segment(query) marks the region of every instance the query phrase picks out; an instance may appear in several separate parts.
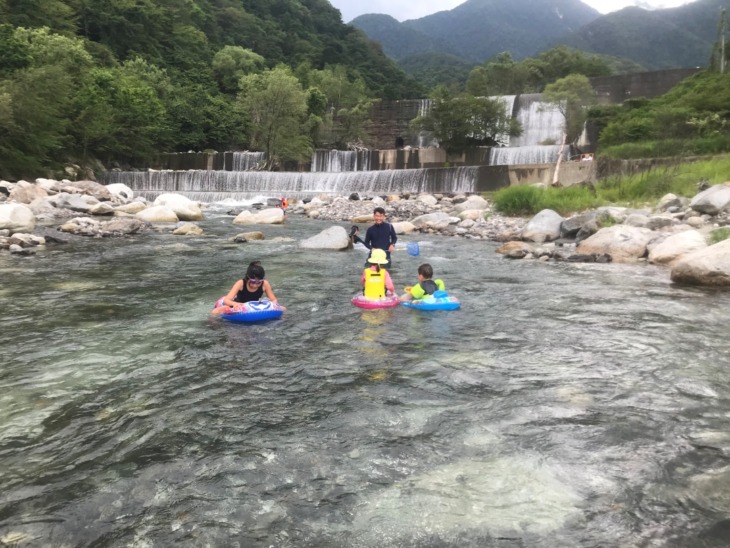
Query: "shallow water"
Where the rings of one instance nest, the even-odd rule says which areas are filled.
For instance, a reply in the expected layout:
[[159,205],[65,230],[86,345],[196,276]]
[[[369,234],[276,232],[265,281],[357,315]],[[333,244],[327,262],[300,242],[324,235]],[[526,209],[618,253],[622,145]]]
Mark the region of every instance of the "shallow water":
[[[641,546],[726,546],[730,533],[730,344],[727,337],[729,294],[670,285],[667,270],[644,265],[593,265],[509,261],[494,253],[495,243],[419,236],[401,238],[420,243],[420,258],[396,251],[392,273],[397,288],[414,283],[417,265],[428,260],[463,304],[461,311],[427,313],[402,308],[364,312],[348,302],[357,290],[364,253],[298,250],[297,242],[332,224],[292,218],[285,226],[262,227],[268,240],[235,245],[227,239],[249,228],[231,226],[230,217],[208,214],[203,238],[153,234],[131,239],[86,240],[23,258],[0,254],[2,343],[0,386],[0,543],[33,546],[240,546],[244,547]],[[254,259],[261,259],[278,298],[289,309],[281,320],[247,326],[208,318],[209,309]]]

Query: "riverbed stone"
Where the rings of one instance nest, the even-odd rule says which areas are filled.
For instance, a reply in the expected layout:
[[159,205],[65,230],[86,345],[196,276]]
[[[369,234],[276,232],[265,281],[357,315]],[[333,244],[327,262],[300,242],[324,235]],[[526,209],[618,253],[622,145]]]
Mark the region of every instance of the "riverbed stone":
[[695,230],[686,230],[686,231],[671,235],[661,241],[653,242],[648,245],[649,253],[648,259],[650,263],[659,264],[670,264],[687,254],[707,247],[705,236]]
[[35,228],[36,222],[35,216],[30,208],[26,204],[12,203],[4,203],[0,205],[0,229],[5,229],[9,230],[11,234],[15,232],[31,232]]
[[695,285],[725,287],[730,286],[730,238],[702,249],[687,254],[673,264],[670,275],[673,282]]
[[443,230],[451,224],[457,224],[461,221],[459,218],[450,216],[450,215],[444,212],[435,212],[432,213],[421,215],[411,220],[411,223],[416,227],[420,229]]
[[203,234],[203,229],[195,223],[186,222],[179,226],[172,232],[174,235],[178,235],[195,236]]
[[124,201],[130,201],[134,199],[134,191],[129,187],[121,183],[113,183],[105,186],[114,198],[120,198]]
[[415,225],[408,221],[404,221],[400,222],[391,223],[397,235],[398,234],[412,234],[416,229]]
[[99,201],[108,201],[112,200],[112,195],[106,186],[91,180],[82,180],[80,181],[62,181],[59,186],[63,192],[74,194],[82,194],[94,197]]
[[166,207],[173,211],[180,221],[197,221],[203,219],[203,214],[201,209],[197,203],[182,195],[171,193],[166,193],[157,197],[154,201],[153,205]]
[[654,236],[651,230],[644,228],[621,225],[617,225],[610,227],[602,228],[595,234],[580,242],[576,249],[576,254],[595,255],[609,254],[614,262],[628,262],[635,261],[645,256],[647,252],[647,246]]
[[690,202],[690,207],[695,211],[712,215],[716,215],[722,211],[730,208],[730,181],[726,183],[712,186],[696,195]]
[[364,223],[372,223],[374,222],[373,215],[372,213],[368,214],[360,215],[355,216],[350,219],[353,224]]
[[164,206],[158,206],[151,206],[136,214],[137,218],[143,221],[152,223],[157,222],[177,222],[180,220],[177,216],[174,211]]
[[246,232],[240,233],[235,236],[233,240],[237,242],[258,241],[264,240],[265,236],[263,232],[257,231],[252,231],[250,232]]
[[248,210],[243,211],[233,220],[233,224],[283,224],[285,217],[284,211],[280,208],[268,208],[254,213]]
[[43,198],[48,196],[48,194],[41,186],[24,181],[19,181],[12,189],[9,194],[9,200],[19,203],[29,204],[34,200],[38,198]]
[[455,213],[459,213],[463,211],[470,210],[483,210],[487,209],[489,204],[485,199],[480,196],[475,194],[476,195],[471,195],[464,200],[456,204],[453,209]]
[[136,201],[132,201],[132,202],[115,207],[115,213],[136,214],[142,211],[148,207],[148,205],[142,202]]
[[341,226],[333,226],[310,238],[304,240],[300,243],[300,247],[307,249],[318,249],[345,250],[353,246],[347,231]]
[[522,240],[532,241],[540,243],[557,239],[560,237],[561,226],[565,219],[556,212],[549,209],[544,209],[532,218],[523,229],[521,234]]

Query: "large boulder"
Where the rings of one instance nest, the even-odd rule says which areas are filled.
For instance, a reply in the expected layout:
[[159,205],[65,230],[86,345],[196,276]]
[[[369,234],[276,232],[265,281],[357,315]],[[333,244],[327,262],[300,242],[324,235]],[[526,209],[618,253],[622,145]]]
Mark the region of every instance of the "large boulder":
[[454,208],[454,213],[459,213],[463,211],[470,210],[486,210],[488,207],[488,203],[485,199],[478,195],[470,195],[466,200],[462,202],[457,204]]
[[157,222],[177,222],[180,220],[172,209],[162,206],[151,206],[137,213],[136,216],[139,220],[152,223]]
[[428,229],[441,230],[452,224],[457,224],[460,222],[460,218],[452,217],[444,212],[435,212],[430,214],[421,215],[411,220],[411,222],[417,229]]
[[85,194],[93,197],[100,201],[109,201],[112,199],[112,195],[106,186],[91,180],[73,181],[65,181],[61,184],[63,193],[64,192],[75,194]]
[[285,216],[283,210],[279,208],[269,208],[254,213],[248,210],[243,211],[233,220],[233,224],[283,224]]
[[576,249],[577,254],[597,256],[607,254],[616,262],[629,262],[637,260],[645,256],[647,252],[647,246],[654,236],[651,230],[644,228],[621,225],[617,225],[610,227],[602,228],[598,232],[579,243]]
[[163,206],[168,208],[174,212],[181,221],[194,221],[203,219],[203,214],[198,204],[184,196],[179,194],[166,193],[161,195],[156,198],[153,204],[155,206]]
[[410,234],[414,232],[416,227],[409,221],[403,221],[401,222],[391,223],[397,235],[398,234]]
[[316,235],[300,242],[300,247],[309,249],[345,250],[352,246],[347,230],[340,226],[332,226]]
[[195,223],[185,222],[177,227],[172,233],[175,235],[198,236],[203,234],[203,229]]
[[144,202],[134,201],[127,204],[120,205],[115,208],[115,212],[123,213],[128,214],[136,214],[142,211],[148,207]]
[[714,215],[726,209],[730,208],[730,181],[723,184],[713,186],[695,196],[690,203],[690,207],[694,210],[703,213]]
[[673,265],[670,276],[672,281],[694,285],[711,286],[730,286],[730,239],[685,255]]
[[29,204],[38,198],[43,198],[48,196],[48,194],[41,186],[24,181],[19,181],[12,189],[9,194],[9,200],[12,201],[25,204]]
[[555,240],[560,237],[561,226],[565,219],[553,210],[548,209],[544,209],[534,216],[525,226],[522,231],[521,236],[523,240],[540,243]]
[[89,213],[94,206],[100,203],[98,199],[90,195],[78,194],[71,194],[65,191],[50,198],[50,200],[58,209],[66,209],[77,212],[84,213]]
[[113,197],[119,199],[123,202],[130,201],[134,199],[134,191],[129,187],[121,183],[115,183],[106,185],[107,190],[111,193]]
[[30,232],[34,230],[36,222],[35,216],[32,211],[27,205],[15,203],[0,204],[0,230],[6,229],[12,234],[16,232]]
[[649,244],[649,262],[657,264],[670,264],[686,254],[708,247],[705,238],[700,232],[693,230],[687,230],[685,231],[671,235],[664,239],[656,243]]

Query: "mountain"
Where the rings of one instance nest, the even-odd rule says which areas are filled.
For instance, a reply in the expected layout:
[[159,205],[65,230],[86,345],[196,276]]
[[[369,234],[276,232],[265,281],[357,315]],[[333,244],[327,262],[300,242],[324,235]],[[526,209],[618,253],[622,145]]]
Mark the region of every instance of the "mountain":
[[600,16],[599,12],[577,0],[469,0],[452,10],[439,12],[422,18],[399,23],[393,19],[386,22],[381,16],[365,15],[358,17],[350,23],[364,31],[371,39],[381,43],[386,54],[397,60],[416,54],[434,51],[455,55],[465,60],[478,63],[503,51],[510,51],[515,59],[521,59],[533,55],[542,50],[559,37],[578,30]]
[[716,38],[720,9],[730,9],[730,0],[698,0],[680,7],[649,11],[634,6],[602,16],[597,11],[577,0],[469,0],[454,9],[399,23],[390,17],[377,15],[363,15],[350,22],[381,44],[386,55],[398,61],[416,54],[433,53],[450,54],[475,63],[481,63],[501,52],[508,51],[518,60],[530,57],[558,45],[567,45],[581,50],[630,60],[652,70],[668,68],[682,68],[707,65]]
[[720,8],[730,9],[730,0],[700,0],[677,8],[649,11],[633,6],[604,16],[586,25],[576,32],[567,34],[554,42],[571,46],[588,52],[608,54],[633,60],[651,69],[680,68],[696,66],[706,66],[711,56],[713,44],[716,39]]

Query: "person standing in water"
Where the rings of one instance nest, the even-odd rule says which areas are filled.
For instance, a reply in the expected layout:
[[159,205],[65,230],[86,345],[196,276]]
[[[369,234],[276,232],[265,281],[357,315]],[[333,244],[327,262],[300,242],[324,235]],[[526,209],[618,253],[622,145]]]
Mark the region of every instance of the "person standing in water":
[[[374,250],[379,249],[385,252],[387,262],[383,265],[386,269],[391,267],[391,261],[390,252],[394,250],[397,240],[397,236],[393,225],[385,221],[385,210],[381,207],[376,207],[373,214],[374,224],[367,229],[364,241],[353,233],[353,240],[362,242],[370,251],[369,259],[372,255]],[[371,266],[366,260],[365,267]]]

